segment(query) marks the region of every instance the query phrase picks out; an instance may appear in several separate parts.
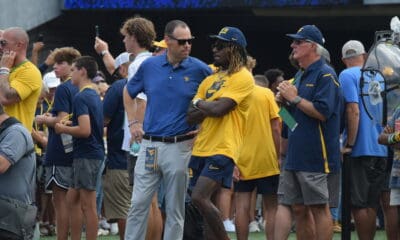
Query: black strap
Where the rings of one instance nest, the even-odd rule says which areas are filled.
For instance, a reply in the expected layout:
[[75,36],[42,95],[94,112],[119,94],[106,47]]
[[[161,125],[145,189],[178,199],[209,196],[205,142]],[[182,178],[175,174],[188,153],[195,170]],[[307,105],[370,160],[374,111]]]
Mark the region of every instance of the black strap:
[[19,123],[20,123],[17,119],[13,117],[9,117],[0,124],[0,134],[6,129],[12,125]]

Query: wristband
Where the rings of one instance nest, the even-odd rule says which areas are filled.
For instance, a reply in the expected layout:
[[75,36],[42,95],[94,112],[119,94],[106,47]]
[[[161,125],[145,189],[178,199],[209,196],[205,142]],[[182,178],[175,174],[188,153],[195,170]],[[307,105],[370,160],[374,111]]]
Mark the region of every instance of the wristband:
[[393,141],[394,134],[389,134],[387,138],[388,143],[389,145],[394,144],[394,139]]
[[108,53],[108,50],[105,50],[101,51],[100,55],[103,57]]
[[296,106],[302,99],[300,96],[296,96],[290,103],[292,105]]
[[199,98],[195,99],[192,101],[192,103],[194,108],[200,110],[198,106],[196,105],[198,104],[200,100],[203,100]]
[[128,123],[128,127],[130,127],[135,124],[139,123],[139,121],[137,120],[133,120]]

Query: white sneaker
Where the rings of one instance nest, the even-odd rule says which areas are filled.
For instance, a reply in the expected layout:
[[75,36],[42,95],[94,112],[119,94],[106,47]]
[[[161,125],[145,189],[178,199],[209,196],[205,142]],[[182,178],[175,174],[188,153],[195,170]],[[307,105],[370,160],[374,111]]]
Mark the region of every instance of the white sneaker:
[[253,233],[254,232],[261,232],[260,227],[259,229],[259,225],[257,221],[253,220],[254,221],[250,222],[249,227],[249,232]]
[[107,220],[103,218],[103,220],[102,218],[99,222],[99,227],[103,229],[110,229],[110,225],[107,221]]
[[118,227],[118,223],[114,223],[110,224],[110,234],[113,235],[117,235],[119,231]]
[[228,220],[223,221],[224,229],[225,227],[226,232],[235,232],[235,226],[231,220],[227,219]]
[[104,236],[109,235],[109,231],[101,228],[99,228],[98,231],[97,236]]

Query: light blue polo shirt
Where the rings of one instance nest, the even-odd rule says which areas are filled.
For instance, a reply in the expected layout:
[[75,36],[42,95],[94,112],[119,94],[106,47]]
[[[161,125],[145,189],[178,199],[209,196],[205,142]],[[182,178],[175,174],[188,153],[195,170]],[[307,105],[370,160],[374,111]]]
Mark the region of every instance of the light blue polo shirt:
[[340,164],[340,145],[339,141],[340,129],[340,122],[342,107],[342,95],[336,74],[332,68],[326,64],[324,60],[320,59],[309,66],[295,82],[299,96],[311,102],[318,112],[325,116],[326,120],[325,122],[320,121],[307,115],[297,107],[290,107],[291,112],[298,125],[294,131],[288,131],[288,143],[287,160],[285,170],[312,172],[335,172],[339,170]]
[[[382,115],[382,110],[383,104],[381,103],[374,105],[371,104],[368,97],[365,97],[363,102],[360,95],[361,94],[360,87],[361,67],[355,67],[347,68],[340,73],[339,78],[344,93],[345,103],[357,103],[359,106],[359,122],[358,131],[355,143],[353,147],[351,156],[354,157],[366,156],[387,157],[387,147],[378,143],[378,138],[383,129],[380,121],[369,117],[366,111],[365,104],[372,115]],[[345,143],[347,139],[347,128],[346,126],[343,137]],[[364,93],[368,92],[368,86],[365,86]],[[366,74],[364,76],[368,81],[368,75]],[[378,78],[377,81],[383,80],[382,78]]]
[[195,129],[194,125],[190,127],[186,120],[188,107],[192,99],[196,93],[198,87],[204,78],[211,74],[211,69],[203,62],[196,58],[190,57],[183,60],[178,66],[174,67],[167,61],[167,54],[153,57],[147,59],[142,63],[137,72],[127,83],[127,88],[129,95],[133,98],[142,91],[147,95],[147,104],[145,113],[143,129],[147,135],[158,136],[173,136],[183,134]]

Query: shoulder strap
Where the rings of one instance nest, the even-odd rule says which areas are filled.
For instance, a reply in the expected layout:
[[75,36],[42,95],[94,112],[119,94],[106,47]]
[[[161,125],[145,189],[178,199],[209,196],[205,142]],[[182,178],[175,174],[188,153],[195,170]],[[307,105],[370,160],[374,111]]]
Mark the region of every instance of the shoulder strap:
[[6,129],[12,125],[19,123],[21,123],[18,120],[13,117],[9,117],[0,124],[0,134]]

